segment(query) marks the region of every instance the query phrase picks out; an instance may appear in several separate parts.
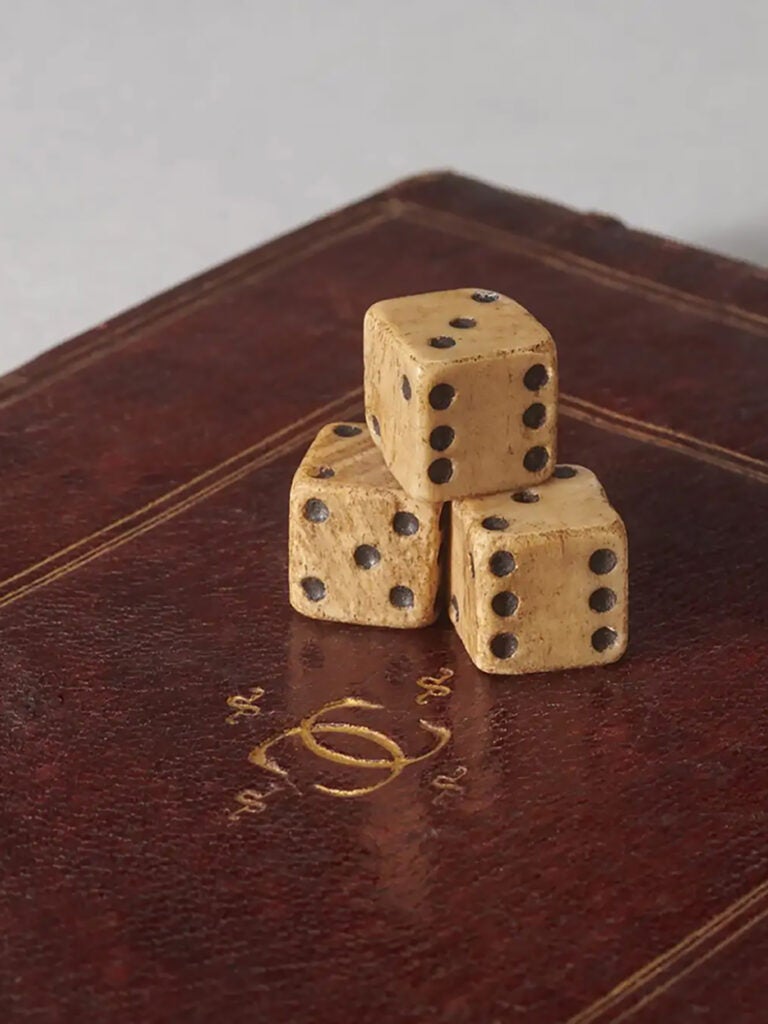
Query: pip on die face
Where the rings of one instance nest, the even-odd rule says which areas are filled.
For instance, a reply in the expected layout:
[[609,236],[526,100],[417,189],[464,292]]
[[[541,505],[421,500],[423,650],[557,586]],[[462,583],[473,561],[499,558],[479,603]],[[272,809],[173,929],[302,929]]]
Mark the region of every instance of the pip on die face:
[[617,661],[627,646],[627,540],[623,521],[608,501],[594,473],[581,466],[558,466],[550,479],[536,488],[453,502],[449,614],[474,664],[483,671],[495,674],[511,674],[582,667]]
[[365,315],[364,332],[366,421],[389,469],[408,494],[433,502],[536,485],[550,475],[556,458],[557,368],[555,345],[548,331],[521,305],[498,293],[468,288],[385,300],[372,306]]
[[442,506],[407,497],[387,469],[364,424],[338,423],[322,428],[299,466],[291,486],[289,528],[289,597],[294,609],[312,618],[379,626],[414,628],[432,624],[439,611],[443,531]]

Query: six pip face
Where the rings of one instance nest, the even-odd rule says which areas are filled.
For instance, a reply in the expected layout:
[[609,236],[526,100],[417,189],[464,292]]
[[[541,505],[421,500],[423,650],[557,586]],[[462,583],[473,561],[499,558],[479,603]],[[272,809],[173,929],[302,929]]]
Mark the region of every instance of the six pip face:
[[488,673],[511,674],[602,664],[619,659],[627,643],[627,545],[624,525],[593,472],[582,466],[558,465],[551,478],[536,488],[457,501],[453,506],[450,616],[475,664]]
[[391,472],[408,492],[435,502],[539,483],[549,475],[556,459],[557,365],[554,343],[548,331],[522,306],[499,293],[476,289],[462,289],[382,301],[367,312],[364,327],[365,393],[369,426]]

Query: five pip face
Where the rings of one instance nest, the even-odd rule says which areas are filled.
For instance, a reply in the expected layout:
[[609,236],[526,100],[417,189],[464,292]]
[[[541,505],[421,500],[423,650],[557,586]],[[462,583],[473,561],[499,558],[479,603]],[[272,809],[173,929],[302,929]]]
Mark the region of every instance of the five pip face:
[[335,423],[322,428],[297,470],[290,493],[289,588],[292,607],[310,617],[369,625],[409,628],[432,624],[447,597],[450,617],[473,663],[484,672],[507,675],[608,663],[621,657],[627,645],[627,544],[625,528],[593,472],[582,466],[557,464],[557,359],[553,337],[526,309],[498,292],[475,287],[384,300],[369,308],[364,323],[366,423]]

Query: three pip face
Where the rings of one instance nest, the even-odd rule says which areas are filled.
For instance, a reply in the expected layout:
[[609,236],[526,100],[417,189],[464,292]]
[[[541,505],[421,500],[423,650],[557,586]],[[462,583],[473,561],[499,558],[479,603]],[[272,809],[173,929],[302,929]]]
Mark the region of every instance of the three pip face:
[[366,423],[335,423],[322,428],[298,468],[291,488],[289,530],[289,590],[292,607],[309,617],[369,625],[409,628],[428,626],[438,617],[445,594],[451,619],[474,665],[487,673],[507,675],[607,663],[619,659],[627,645],[627,541],[624,526],[593,472],[582,466],[557,464],[557,358],[551,334],[523,307],[495,291],[467,288],[387,300],[370,307],[364,322]]

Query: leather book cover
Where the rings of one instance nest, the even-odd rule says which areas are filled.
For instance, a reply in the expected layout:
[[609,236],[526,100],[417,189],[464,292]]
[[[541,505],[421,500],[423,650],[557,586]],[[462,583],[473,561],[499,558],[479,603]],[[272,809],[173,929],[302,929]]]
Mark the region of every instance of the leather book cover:
[[[447,173],[413,178],[222,266],[65,344],[5,378],[0,387],[0,612],[2,820],[0,1020],[40,1022],[206,1022],[534,1024],[765,1021],[768,974],[768,581],[768,275],[762,270],[627,229],[615,219],[572,211]],[[446,618],[432,629],[403,632],[310,622],[290,611],[286,576],[287,495],[294,468],[320,425],[361,417],[362,313],[380,297],[469,285],[511,294],[551,330],[558,344],[562,387],[560,459],[593,467],[627,524],[630,552],[630,650],[615,666],[502,679],[475,671]]]

